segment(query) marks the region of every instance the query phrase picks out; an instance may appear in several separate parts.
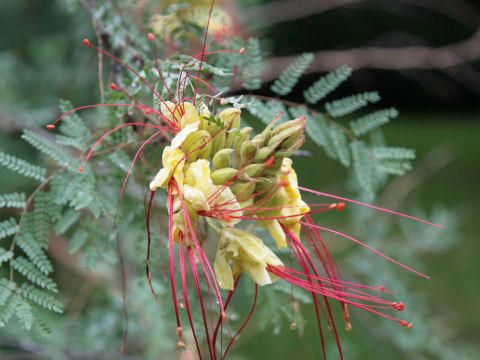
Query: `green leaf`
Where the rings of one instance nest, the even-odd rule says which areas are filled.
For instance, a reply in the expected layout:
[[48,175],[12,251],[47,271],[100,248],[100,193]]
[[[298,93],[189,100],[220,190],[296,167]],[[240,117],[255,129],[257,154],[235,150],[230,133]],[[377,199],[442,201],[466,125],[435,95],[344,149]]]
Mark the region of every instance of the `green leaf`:
[[21,232],[16,238],[16,242],[20,249],[21,248],[31,261],[43,274],[47,275],[53,271],[53,268],[45,253],[42,250],[40,244],[36,242],[34,237],[30,234],[25,232]]
[[334,118],[341,117],[347,115],[364,107],[369,103],[374,103],[379,102],[380,98],[377,92],[366,92],[364,93],[358,94],[330,102],[325,104],[326,109],[329,115]]
[[411,160],[415,159],[416,155],[415,154],[415,150],[401,147],[385,147],[373,147],[372,152],[377,160],[378,159],[402,160]]
[[362,141],[353,141],[350,145],[352,151],[353,159],[353,166],[356,177],[359,183],[362,187],[365,192],[368,199],[373,199],[374,194],[373,191],[373,173],[372,162]]
[[392,119],[398,117],[398,111],[393,108],[388,109],[379,110],[353,121],[351,121],[350,126],[353,132],[356,136],[360,136],[365,134],[378,127],[387,123]]
[[61,235],[65,233],[77,222],[81,215],[79,211],[75,211],[74,209],[68,209],[61,217],[55,225],[55,232],[60,235]]
[[63,313],[63,304],[56,300],[52,295],[41,290],[30,284],[23,284],[20,290],[21,294],[26,298],[35,303],[43,308],[59,313]]
[[285,95],[291,92],[293,88],[297,83],[299,79],[313,60],[313,53],[303,53],[291,64],[286,68],[274,82],[271,87],[272,91],[279,95]]
[[9,251],[4,250],[6,249],[0,248],[0,267],[4,261],[5,262],[6,262],[10,260],[13,255],[13,252]]
[[19,320],[21,325],[25,327],[26,330],[30,330],[34,319],[31,306],[28,302],[23,299],[19,298],[19,300],[18,300],[15,308],[17,317]]
[[26,259],[22,257],[18,257],[13,260],[12,259],[10,263],[14,270],[26,277],[27,279],[41,287],[45,288],[54,292],[57,292],[57,288],[55,283],[51,279],[44,275],[30,262]]
[[40,181],[44,181],[46,176],[46,170],[45,168],[33,165],[25,161],[10,155],[0,152],[0,164],[17,173],[34,179]]
[[8,193],[10,194],[5,194],[1,195],[0,193],[0,208],[4,207],[13,208],[23,208],[25,205],[26,198],[24,193]]
[[15,218],[12,217],[4,221],[0,222],[0,239],[13,235],[18,232],[19,228],[19,226]]
[[334,145],[338,155],[339,159],[343,166],[349,167],[351,162],[349,148],[347,138],[343,130],[339,127],[335,125],[330,125],[330,134]]
[[318,80],[312,85],[303,93],[305,98],[309,103],[314,104],[324,98],[333,91],[351,75],[352,70],[349,66],[343,66],[330,72]]
[[243,81],[242,85],[244,89],[251,90],[255,90],[261,88],[261,61],[262,63],[261,54],[259,40],[254,38],[250,38],[247,42],[246,46],[245,51],[242,56],[245,64],[242,71]]
[[58,164],[65,167],[70,165],[70,159],[66,156],[65,151],[59,148],[44,138],[37,134],[29,130],[25,130],[21,137],[24,140],[41,152],[52,159]]
[[306,125],[306,132],[317,145],[323,147],[328,156],[334,159],[338,158],[337,157],[337,151],[335,151],[335,147],[330,133],[330,128],[327,122],[322,115],[316,115],[313,117],[308,119]]

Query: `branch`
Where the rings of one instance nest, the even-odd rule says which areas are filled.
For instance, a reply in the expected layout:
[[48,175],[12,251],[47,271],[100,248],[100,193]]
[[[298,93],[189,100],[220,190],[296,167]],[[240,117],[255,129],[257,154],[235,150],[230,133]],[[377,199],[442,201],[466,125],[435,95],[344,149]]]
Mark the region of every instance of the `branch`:
[[[348,50],[334,51],[319,51],[314,53],[315,59],[309,68],[309,72],[324,72],[329,71],[342,65],[347,64],[355,69],[377,69],[394,70],[417,69],[429,69],[444,70],[470,62],[474,61],[480,58],[480,30],[477,30],[472,37],[466,40],[456,43],[438,47],[414,46],[410,46],[395,48],[373,47],[367,47],[353,48]],[[263,80],[270,81],[277,77],[298,55],[272,59],[266,62],[263,74]]]

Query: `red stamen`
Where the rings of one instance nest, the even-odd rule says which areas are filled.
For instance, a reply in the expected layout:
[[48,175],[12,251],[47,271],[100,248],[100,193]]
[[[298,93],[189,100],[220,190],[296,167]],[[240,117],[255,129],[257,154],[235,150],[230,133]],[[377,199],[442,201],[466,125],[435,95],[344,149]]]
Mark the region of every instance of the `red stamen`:
[[387,288],[383,285],[379,287],[380,291],[385,291],[386,289]]
[[340,211],[344,209],[346,205],[344,202],[340,202],[339,204],[338,202],[337,209],[339,211]]
[[84,40],[83,38],[83,41],[84,45],[88,47],[89,45],[90,47],[90,43],[89,40],[85,38]]
[[406,327],[404,326],[408,326],[408,322],[404,320],[403,320],[399,322],[400,325]]
[[84,168],[83,167],[79,167],[78,170],[78,172],[83,173],[84,172]]
[[49,124],[51,125],[46,125],[46,128],[50,130],[53,129],[55,129],[55,125],[53,125]]
[[109,83],[111,84],[109,85],[112,90],[117,90],[118,88],[116,84],[112,82],[113,83]]
[[407,329],[411,329],[413,326],[413,322],[410,322],[407,327]]
[[154,34],[150,32],[149,34],[148,32],[148,38],[152,41],[156,40],[155,39],[155,35]]
[[243,54],[245,51],[245,47],[242,47],[239,51],[240,54]]

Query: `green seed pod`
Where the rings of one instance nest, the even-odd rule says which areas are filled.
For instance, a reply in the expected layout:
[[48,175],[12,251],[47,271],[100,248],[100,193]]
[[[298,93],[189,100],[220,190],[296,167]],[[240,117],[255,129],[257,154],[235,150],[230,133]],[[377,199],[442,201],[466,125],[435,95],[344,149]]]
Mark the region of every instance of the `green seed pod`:
[[253,179],[262,172],[265,167],[265,164],[261,163],[256,163],[258,164],[252,164],[248,165],[239,172],[239,177],[237,177],[241,180],[251,180]]
[[253,157],[257,150],[257,145],[251,141],[245,141],[241,147],[240,152],[240,159],[241,163],[245,162],[247,159],[251,159]]
[[217,152],[213,157],[212,162],[214,169],[218,169],[225,168],[230,166],[230,154],[235,150],[231,149],[222,149]]
[[224,185],[229,181],[233,179],[237,175],[238,171],[237,169],[232,169],[234,168],[226,167],[228,168],[224,168],[216,170],[211,173],[211,177],[213,184],[218,185]]

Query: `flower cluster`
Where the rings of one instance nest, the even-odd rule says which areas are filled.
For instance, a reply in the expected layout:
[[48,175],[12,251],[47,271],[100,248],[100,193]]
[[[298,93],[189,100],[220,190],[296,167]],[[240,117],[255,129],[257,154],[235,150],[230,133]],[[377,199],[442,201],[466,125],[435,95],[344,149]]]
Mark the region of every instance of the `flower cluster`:
[[[187,283],[187,274],[193,278],[203,319],[203,325],[210,359],[225,358],[234,340],[250,319],[257,300],[257,285],[264,286],[280,279],[311,292],[322,345],[324,345],[323,318],[337,343],[339,354],[343,357],[334,317],[333,301],[340,303],[347,330],[351,329],[347,305],[360,308],[392,320],[410,328],[412,324],[387,314],[389,310],[403,311],[404,305],[375,295],[389,293],[384,286],[367,286],[344,281],[319,232],[326,231],[351,239],[399,265],[416,272],[349,236],[316,224],[310,215],[324,211],[342,210],[347,202],[356,203],[403,216],[409,216],[299,186],[291,157],[305,141],[304,131],[307,119],[303,116],[283,123],[278,115],[262,132],[255,135],[252,129],[241,125],[241,110],[234,108],[226,108],[218,113],[212,112],[196,98],[201,72],[201,65],[207,49],[192,59],[192,63],[200,63],[198,76],[189,75],[185,68],[180,72],[176,97],[169,92],[172,101],[165,101],[144,78],[119,59],[84,40],[85,45],[93,47],[123,64],[139,78],[160,100],[161,107],[147,106],[130,97],[127,92],[115,84],[111,84],[111,90],[121,91],[134,102],[127,104],[106,104],[86,106],[126,106],[157,118],[164,126],[145,123],[127,123],[110,130],[98,140],[84,160],[86,164],[94,150],[107,136],[121,128],[132,125],[150,127],[156,131],[136,152],[130,171],[142,148],[159,133],[168,132],[173,135],[170,145],[164,147],[161,159],[162,166],[150,182],[150,202],[146,210],[148,239],[150,245],[150,212],[156,191],[167,191],[169,272],[173,301],[177,323],[178,347],[185,348],[180,310],[185,307],[199,356],[202,357],[202,348],[195,329]],[[229,329],[227,308],[243,272],[247,274],[256,286],[252,309],[245,322],[230,340],[225,350],[218,355],[217,339],[222,323]],[[214,241],[217,249],[213,264],[198,234],[199,223],[208,225],[214,235],[207,240]],[[301,191],[343,201],[307,204],[301,197]],[[187,77],[197,79],[197,86],[190,102],[184,96]],[[289,248],[292,266],[287,267],[276,253],[275,248]],[[252,233],[257,225],[266,228],[272,239],[261,239]],[[217,323],[213,322],[214,311],[211,296],[215,298],[219,315]],[[147,254],[147,276],[153,293],[149,268],[149,258]],[[220,289],[230,290],[224,299]],[[178,280],[180,274],[181,292],[177,293]],[[129,171],[124,182],[122,193],[129,175]],[[160,78],[166,84],[157,65]],[[56,127],[52,123],[46,127],[50,129]],[[209,300],[206,306],[205,291]],[[154,35],[149,34],[149,38],[154,41]]]

